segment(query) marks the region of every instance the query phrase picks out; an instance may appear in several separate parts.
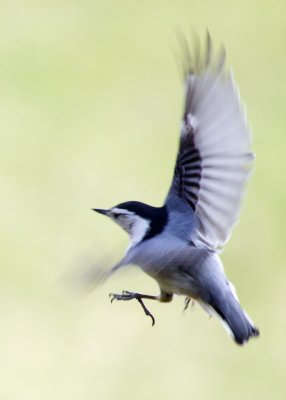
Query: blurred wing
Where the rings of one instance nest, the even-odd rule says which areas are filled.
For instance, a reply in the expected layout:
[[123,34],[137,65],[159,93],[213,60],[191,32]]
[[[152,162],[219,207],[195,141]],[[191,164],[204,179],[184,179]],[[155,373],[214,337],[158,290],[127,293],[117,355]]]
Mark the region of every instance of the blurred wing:
[[225,244],[238,217],[241,202],[246,184],[252,168],[254,156],[251,150],[251,140],[245,114],[242,108],[238,91],[230,72],[225,70],[225,54],[223,50],[217,60],[213,60],[211,40],[208,34],[206,52],[203,58],[198,51],[192,60],[186,41],[184,43],[187,57],[186,86],[186,92],[185,107],[180,138],[179,150],[176,162],[173,180],[167,199],[166,204],[175,196],[188,203],[190,210],[190,218],[194,213],[198,222],[196,232],[192,233],[191,240],[199,247],[205,247],[213,249],[219,249]]

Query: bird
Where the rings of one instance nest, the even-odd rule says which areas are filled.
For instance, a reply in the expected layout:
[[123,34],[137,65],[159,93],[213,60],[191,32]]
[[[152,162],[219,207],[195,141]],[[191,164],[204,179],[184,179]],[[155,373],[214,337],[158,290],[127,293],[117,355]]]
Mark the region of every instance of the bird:
[[191,302],[196,302],[211,316],[218,317],[227,331],[238,345],[243,345],[252,337],[259,337],[259,331],[240,304],[235,288],[225,274],[220,255],[230,237],[233,228],[237,221],[248,182],[252,174],[255,157],[252,148],[252,139],[245,112],[231,69],[226,67],[226,52],[223,45],[215,54],[211,35],[207,32],[204,46],[198,44],[192,52],[187,36],[182,36],[180,45],[185,91],[184,104],[177,156],[171,185],[162,206],[156,207],[137,201],[127,201],[107,209],[94,208],[93,210],[108,217],[128,233],[130,240],[126,253],[120,261],[107,271],[106,278],[122,267],[131,264],[139,266],[143,271],[157,282],[160,290],[157,296],[123,290],[120,294],[110,293],[111,300],[124,301],[137,300],[154,325],[156,320],[144,303],[145,300],[153,300],[165,303],[172,301],[174,295],[185,296],[185,309]]

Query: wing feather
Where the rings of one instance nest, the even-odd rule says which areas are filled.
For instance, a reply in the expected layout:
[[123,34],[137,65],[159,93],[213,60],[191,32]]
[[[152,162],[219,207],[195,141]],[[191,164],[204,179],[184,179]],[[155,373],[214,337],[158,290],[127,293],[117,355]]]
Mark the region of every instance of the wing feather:
[[176,162],[173,180],[166,202],[170,202],[171,197],[176,196],[190,206],[190,219],[195,214],[197,222],[197,228],[189,234],[193,243],[199,247],[206,247],[216,250],[222,248],[230,236],[233,227],[238,217],[247,182],[252,170],[254,156],[251,150],[251,138],[244,110],[240,100],[240,96],[232,75],[225,67],[225,50],[221,50],[219,56],[215,61],[212,42],[208,33],[205,55],[203,55],[198,45],[193,58],[185,38],[183,44],[185,57],[184,61],[186,89],[184,113],[179,145],[179,150]]

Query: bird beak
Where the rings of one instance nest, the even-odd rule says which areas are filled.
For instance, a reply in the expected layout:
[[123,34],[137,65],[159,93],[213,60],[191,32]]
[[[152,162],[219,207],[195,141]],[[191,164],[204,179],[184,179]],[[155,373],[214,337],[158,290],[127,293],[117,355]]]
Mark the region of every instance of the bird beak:
[[93,208],[95,209],[91,209],[94,211],[104,215],[109,216],[109,210],[101,209]]

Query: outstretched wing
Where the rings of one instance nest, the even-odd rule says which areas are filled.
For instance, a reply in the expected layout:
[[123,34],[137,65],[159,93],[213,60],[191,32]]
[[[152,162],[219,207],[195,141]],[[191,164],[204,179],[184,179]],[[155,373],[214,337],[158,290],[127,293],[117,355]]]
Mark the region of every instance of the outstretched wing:
[[166,202],[171,202],[171,198],[175,196],[188,203],[190,210],[190,218],[194,213],[198,222],[196,232],[190,232],[192,241],[199,247],[207,247],[213,249],[219,249],[225,244],[238,217],[242,197],[252,168],[254,156],[251,150],[251,139],[244,111],[241,104],[239,94],[231,73],[225,69],[225,53],[223,49],[216,61],[212,53],[212,44],[208,34],[206,50],[203,56],[198,50],[192,59],[187,42],[184,42],[187,68],[186,73],[186,98],[178,154],[176,162],[173,180]]

